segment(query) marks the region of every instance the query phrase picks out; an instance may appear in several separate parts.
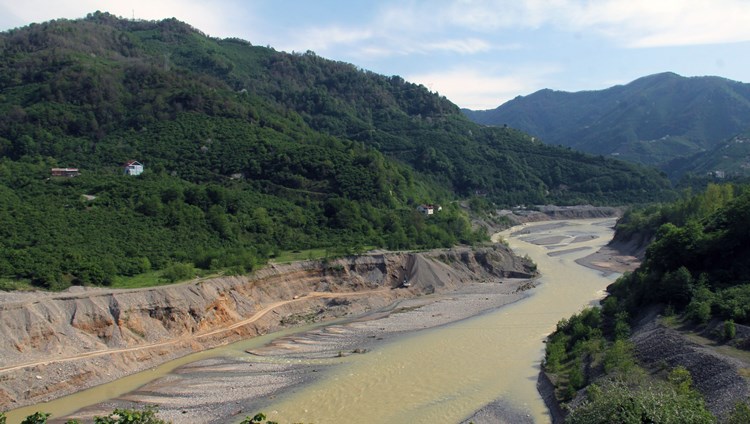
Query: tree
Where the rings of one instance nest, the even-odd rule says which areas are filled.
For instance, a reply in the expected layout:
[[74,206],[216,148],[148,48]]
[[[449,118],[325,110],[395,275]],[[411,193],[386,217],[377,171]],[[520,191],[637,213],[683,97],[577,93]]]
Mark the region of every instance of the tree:
[[704,403],[700,396],[686,395],[677,391],[669,384],[656,382],[634,387],[623,382],[612,381],[588,390],[589,397],[581,406],[574,409],[565,420],[565,424],[608,424],[612,423],[633,424],[648,423],[671,424],[713,424],[716,420],[705,407]]
[[724,339],[728,341],[734,339],[736,335],[736,328],[735,324],[733,320],[729,319],[729,320],[724,321],[724,326],[723,335]]
[[50,413],[36,412],[31,415],[26,417],[20,424],[44,424],[47,422],[47,418],[51,415]]
[[116,409],[106,417],[94,416],[94,424],[167,424],[171,424],[157,417],[158,408],[152,405],[148,405],[143,410],[125,409]]

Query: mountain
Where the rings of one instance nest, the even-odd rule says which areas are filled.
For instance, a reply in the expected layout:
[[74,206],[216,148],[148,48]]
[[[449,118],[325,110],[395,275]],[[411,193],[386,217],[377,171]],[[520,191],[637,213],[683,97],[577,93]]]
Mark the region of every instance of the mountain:
[[564,92],[545,89],[524,97],[520,96],[490,111],[463,111],[472,121],[485,125],[501,126],[506,124],[540,138],[548,144],[568,146],[581,151],[617,157],[644,164],[660,165],[679,157],[687,157],[712,148],[743,131],[750,129],[750,85],[717,77],[683,77],[673,73],[662,73],[641,78],[627,84],[598,91]]
[[[558,203],[623,203],[663,199],[671,193],[668,181],[656,171],[619,161],[544,145],[515,129],[481,127],[467,120],[453,103],[397,76],[387,77],[308,53],[282,53],[241,40],[211,38],[178,20],[132,21],[97,12],[79,20],[57,20],[0,33],[0,276],[21,277],[59,288],[71,283],[109,283],[113,277],[172,267],[188,263],[205,269],[233,267],[238,273],[280,251],[323,247],[354,252],[367,245],[394,248],[445,246],[478,240],[454,199],[478,193],[499,204]],[[419,203],[444,203],[443,212],[428,219],[414,211]],[[131,159],[144,163],[146,171],[138,177],[125,177],[120,166]],[[80,169],[80,177],[50,179],[50,168],[71,167]]]

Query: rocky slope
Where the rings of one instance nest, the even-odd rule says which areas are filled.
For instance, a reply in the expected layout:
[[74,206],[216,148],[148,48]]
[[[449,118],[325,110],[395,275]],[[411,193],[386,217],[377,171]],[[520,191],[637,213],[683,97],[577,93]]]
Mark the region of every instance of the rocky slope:
[[533,273],[531,264],[526,260],[516,257],[506,247],[497,246],[475,250],[466,248],[420,253],[374,254],[322,262],[304,262],[287,265],[271,265],[248,276],[218,278],[162,287],[132,290],[79,289],[57,294],[41,293],[0,293],[0,411],[50,399],[123,376],[189,353],[272,331],[295,321],[287,318],[313,310],[315,320],[365,312],[383,307],[397,299],[453,290],[468,282],[497,281],[503,277],[530,277]]
[[[634,348],[634,355],[640,366],[653,375],[663,374],[667,370],[682,366],[690,372],[694,386],[705,400],[707,409],[718,418],[720,422],[724,422],[732,412],[738,402],[745,402],[750,396],[750,384],[746,376],[750,365],[745,354],[741,353],[727,354],[732,350],[721,350],[716,343],[700,344],[690,338],[689,334],[664,325],[657,315],[659,308],[652,308],[644,312],[630,339]],[[568,412],[567,408],[561,406],[554,394],[554,385],[547,374],[542,371],[539,375],[537,386],[550,410],[553,423],[563,423]],[[582,389],[568,405],[574,408],[582,403],[586,397],[586,389]],[[739,326],[743,337],[750,337],[750,328]]]
[[737,402],[745,402],[750,394],[750,385],[745,375],[750,364],[738,358],[723,354],[719,350],[693,342],[680,332],[662,325],[656,320],[651,320],[638,329],[631,339],[634,343],[636,357],[642,366],[655,372],[662,369],[671,369],[681,365],[689,370],[696,389],[703,395],[707,407],[713,414],[722,419],[732,412]]

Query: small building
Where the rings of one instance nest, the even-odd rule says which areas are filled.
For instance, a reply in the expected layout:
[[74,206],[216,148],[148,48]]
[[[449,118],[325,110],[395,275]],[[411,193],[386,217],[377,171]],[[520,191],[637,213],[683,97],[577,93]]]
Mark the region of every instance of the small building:
[[136,176],[141,174],[144,169],[143,165],[137,161],[131,160],[123,165],[124,171],[126,175]]
[[75,177],[80,175],[80,172],[78,168],[51,168],[51,175],[54,177],[66,177],[70,178]]
[[428,204],[421,204],[417,207],[417,211],[425,215],[432,215],[436,212],[442,211],[442,207],[440,205]]

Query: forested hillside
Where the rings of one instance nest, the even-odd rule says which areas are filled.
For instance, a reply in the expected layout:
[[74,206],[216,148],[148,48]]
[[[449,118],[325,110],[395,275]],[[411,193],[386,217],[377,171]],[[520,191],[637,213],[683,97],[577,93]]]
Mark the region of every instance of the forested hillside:
[[[682,77],[673,73],[662,73],[641,78],[628,84],[597,91],[564,92],[545,89],[524,97],[518,97],[492,110],[482,111],[464,111],[473,120],[481,124],[499,126],[506,124],[520,129],[540,138],[548,144],[568,146],[581,151],[617,157],[640,163],[660,165],[678,177],[681,170],[666,165],[670,160],[696,155],[693,161],[700,161],[700,152],[711,150],[719,144],[750,128],[750,85],[717,77]],[[691,165],[685,163],[685,170],[690,171]]]
[[667,174],[684,179],[689,179],[704,176],[709,176],[715,180],[725,179],[735,181],[747,180],[750,175],[750,131],[746,131],[718,144],[711,149],[687,157],[677,158],[661,166]]
[[[280,250],[326,247],[355,252],[365,246],[396,248],[445,246],[480,239],[453,200],[479,193],[500,204],[539,203],[616,203],[653,201],[670,195],[668,182],[655,171],[617,161],[546,146],[513,129],[481,128],[467,120],[453,103],[401,78],[377,75],[348,64],[322,59],[313,53],[287,54],[236,39],[212,39],[186,24],[172,19],[156,22],[132,21],[97,12],[80,21],[59,20],[0,33],[0,276],[30,279],[38,284],[59,288],[75,283],[110,283],[115,277],[188,264],[207,269],[228,268],[241,273]],[[123,176],[121,165],[130,159],[144,163],[146,171],[138,177]],[[444,204],[443,212],[427,219],[414,209],[423,202]],[[50,177],[51,167],[78,167],[82,175],[72,178]]]

